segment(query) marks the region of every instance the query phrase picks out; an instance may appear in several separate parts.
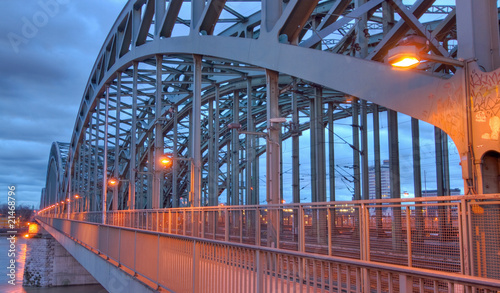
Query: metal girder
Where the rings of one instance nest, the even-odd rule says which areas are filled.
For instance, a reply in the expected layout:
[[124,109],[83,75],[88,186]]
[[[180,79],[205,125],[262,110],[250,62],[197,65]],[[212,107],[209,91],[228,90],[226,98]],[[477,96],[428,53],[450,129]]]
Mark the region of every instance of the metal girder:
[[[367,59],[378,61],[381,61],[387,53],[389,49],[393,47],[406,33],[410,28],[403,18],[395,24],[393,28],[389,31],[379,43],[372,51],[367,57]],[[436,0],[418,0],[409,10],[417,19],[421,17],[424,13],[432,4]]]
[[210,0],[207,4],[204,11],[202,16],[202,20],[197,31],[200,32],[204,32],[209,35],[212,35],[216,24],[223,9],[225,4],[226,0]]
[[299,45],[306,48],[314,47],[318,43],[324,38],[342,27],[353,19],[358,19],[364,14],[381,4],[385,0],[371,0],[364,4],[359,7],[341,19],[323,28],[319,31],[312,35],[309,39],[302,41]]

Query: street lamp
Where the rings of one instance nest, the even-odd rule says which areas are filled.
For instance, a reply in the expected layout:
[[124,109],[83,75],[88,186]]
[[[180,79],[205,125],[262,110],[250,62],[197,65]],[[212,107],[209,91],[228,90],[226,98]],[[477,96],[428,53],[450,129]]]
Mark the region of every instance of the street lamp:
[[162,165],[166,168],[171,168],[173,164],[173,160],[170,156],[166,155],[165,155],[161,157],[160,156],[160,161],[161,165]]
[[111,177],[108,181],[108,185],[111,186],[116,186],[118,184],[119,180],[117,178]]
[[420,49],[414,45],[405,45],[401,46],[398,46],[389,50],[387,57],[387,60],[390,65],[397,68],[405,69],[409,69],[414,68],[419,65],[422,60],[429,61],[460,67],[464,67],[466,63],[462,60],[458,60],[451,58],[431,54],[427,54],[424,49]]

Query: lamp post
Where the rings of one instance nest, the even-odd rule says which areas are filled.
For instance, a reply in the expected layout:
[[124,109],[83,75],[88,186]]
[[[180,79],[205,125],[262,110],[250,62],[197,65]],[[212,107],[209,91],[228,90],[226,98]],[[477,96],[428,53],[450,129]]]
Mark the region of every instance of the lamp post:
[[[275,123],[280,125],[288,120],[283,117],[276,117],[268,120],[268,132],[254,132],[241,130],[241,125],[238,123],[230,123],[228,126],[229,129],[236,129],[240,135],[241,134],[264,136],[266,139],[266,148],[268,156],[266,162],[267,166],[266,171],[266,200],[268,204],[280,204],[279,200],[280,194],[279,190],[280,186],[280,168],[279,163],[281,159],[281,151],[279,151],[279,142],[272,138],[271,131],[275,130]],[[279,223],[277,214],[278,210],[268,210],[268,246],[278,247],[278,229]],[[278,148],[275,147],[277,143]]]

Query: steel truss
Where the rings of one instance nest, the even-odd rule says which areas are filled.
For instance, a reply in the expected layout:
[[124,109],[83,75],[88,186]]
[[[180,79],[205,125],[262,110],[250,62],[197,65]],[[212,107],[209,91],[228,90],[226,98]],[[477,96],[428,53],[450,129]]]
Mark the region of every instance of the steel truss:
[[[374,164],[376,198],[381,198],[381,147],[378,118],[386,111],[388,116],[392,198],[400,197],[397,112],[415,117],[412,138],[416,197],[421,194],[418,119],[436,125],[436,144],[438,195],[449,194],[448,135],[455,143],[462,160],[463,176],[467,193],[483,192],[482,165],[477,160],[490,150],[499,151],[493,140],[481,141],[474,129],[482,129],[468,118],[483,109],[468,109],[465,97],[477,90],[488,90],[470,83],[471,76],[489,76],[478,69],[495,70],[498,66],[498,50],[487,56],[478,51],[498,42],[498,20],[481,16],[483,12],[492,7],[497,18],[496,1],[487,1],[480,5],[470,0],[456,6],[433,6],[433,0],[418,0],[408,8],[399,0],[277,1],[259,1],[261,10],[245,14],[245,2],[217,0],[206,1],[156,0],[128,1],[110,32],[91,72],[78,115],[66,162],[49,163],[48,182],[41,208],[77,194],[82,198],[78,210],[97,211],[188,206],[259,204],[259,188],[266,188],[267,203],[279,203],[283,196],[282,161],[292,159],[293,201],[300,202],[301,184],[300,150],[305,142],[298,139],[304,131],[309,131],[310,167],[312,201],[335,200],[335,129],[337,120],[352,118],[352,141],[348,142],[352,149],[353,199],[369,199],[369,167]],[[409,34],[426,38],[429,51],[438,56],[468,59],[466,70],[441,63],[429,62],[410,72],[395,71],[383,63],[388,51]],[[172,169],[164,170],[157,163],[163,153],[175,157]],[[282,158],[282,142],[292,139],[292,158]],[[64,172],[55,189],[49,186],[55,179],[51,172],[56,167]],[[426,24],[425,16],[430,13],[443,14],[442,19]],[[475,44],[476,51],[461,50],[460,44]],[[107,186],[109,176],[120,180],[116,187]],[[375,141],[373,155],[369,154],[368,139]],[[486,28],[493,32],[494,38],[477,32]],[[183,8],[192,11],[190,20],[183,16]],[[266,170],[261,170],[260,163],[266,153]],[[279,117],[287,117],[286,125],[275,122]],[[497,115],[491,110],[485,114],[487,120]],[[57,162],[59,154],[55,151],[50,158]],[[240,124],[242,129],[229,128],[230,124]],[[473,147],[480,144],[485,147],[479,151]],[[266,133],[265,137],[246,133]],[[484,19],[470,26],[480,16]],[[265,175],[265,184],[258,182]]]

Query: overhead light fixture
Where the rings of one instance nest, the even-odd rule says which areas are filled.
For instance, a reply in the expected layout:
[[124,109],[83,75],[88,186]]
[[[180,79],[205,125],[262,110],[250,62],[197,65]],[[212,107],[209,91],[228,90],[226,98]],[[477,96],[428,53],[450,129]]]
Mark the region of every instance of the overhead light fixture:
[[460,67],[466,66],[464,60],[451,58],[432,54],[427,54],[427,52],[415,45],[400,45],[389,50],[386,59],[388,63],[392,66],[396,68],[405,69],[409,69],[414,68],[419,65],[421,61],[429,61],[453,66]]
[[415,46],[399,46],[389,50],[388,55],[388,63],[394,67],[399,68],[408,69],[416,67],[421,61],[421,57],[418,50]]

